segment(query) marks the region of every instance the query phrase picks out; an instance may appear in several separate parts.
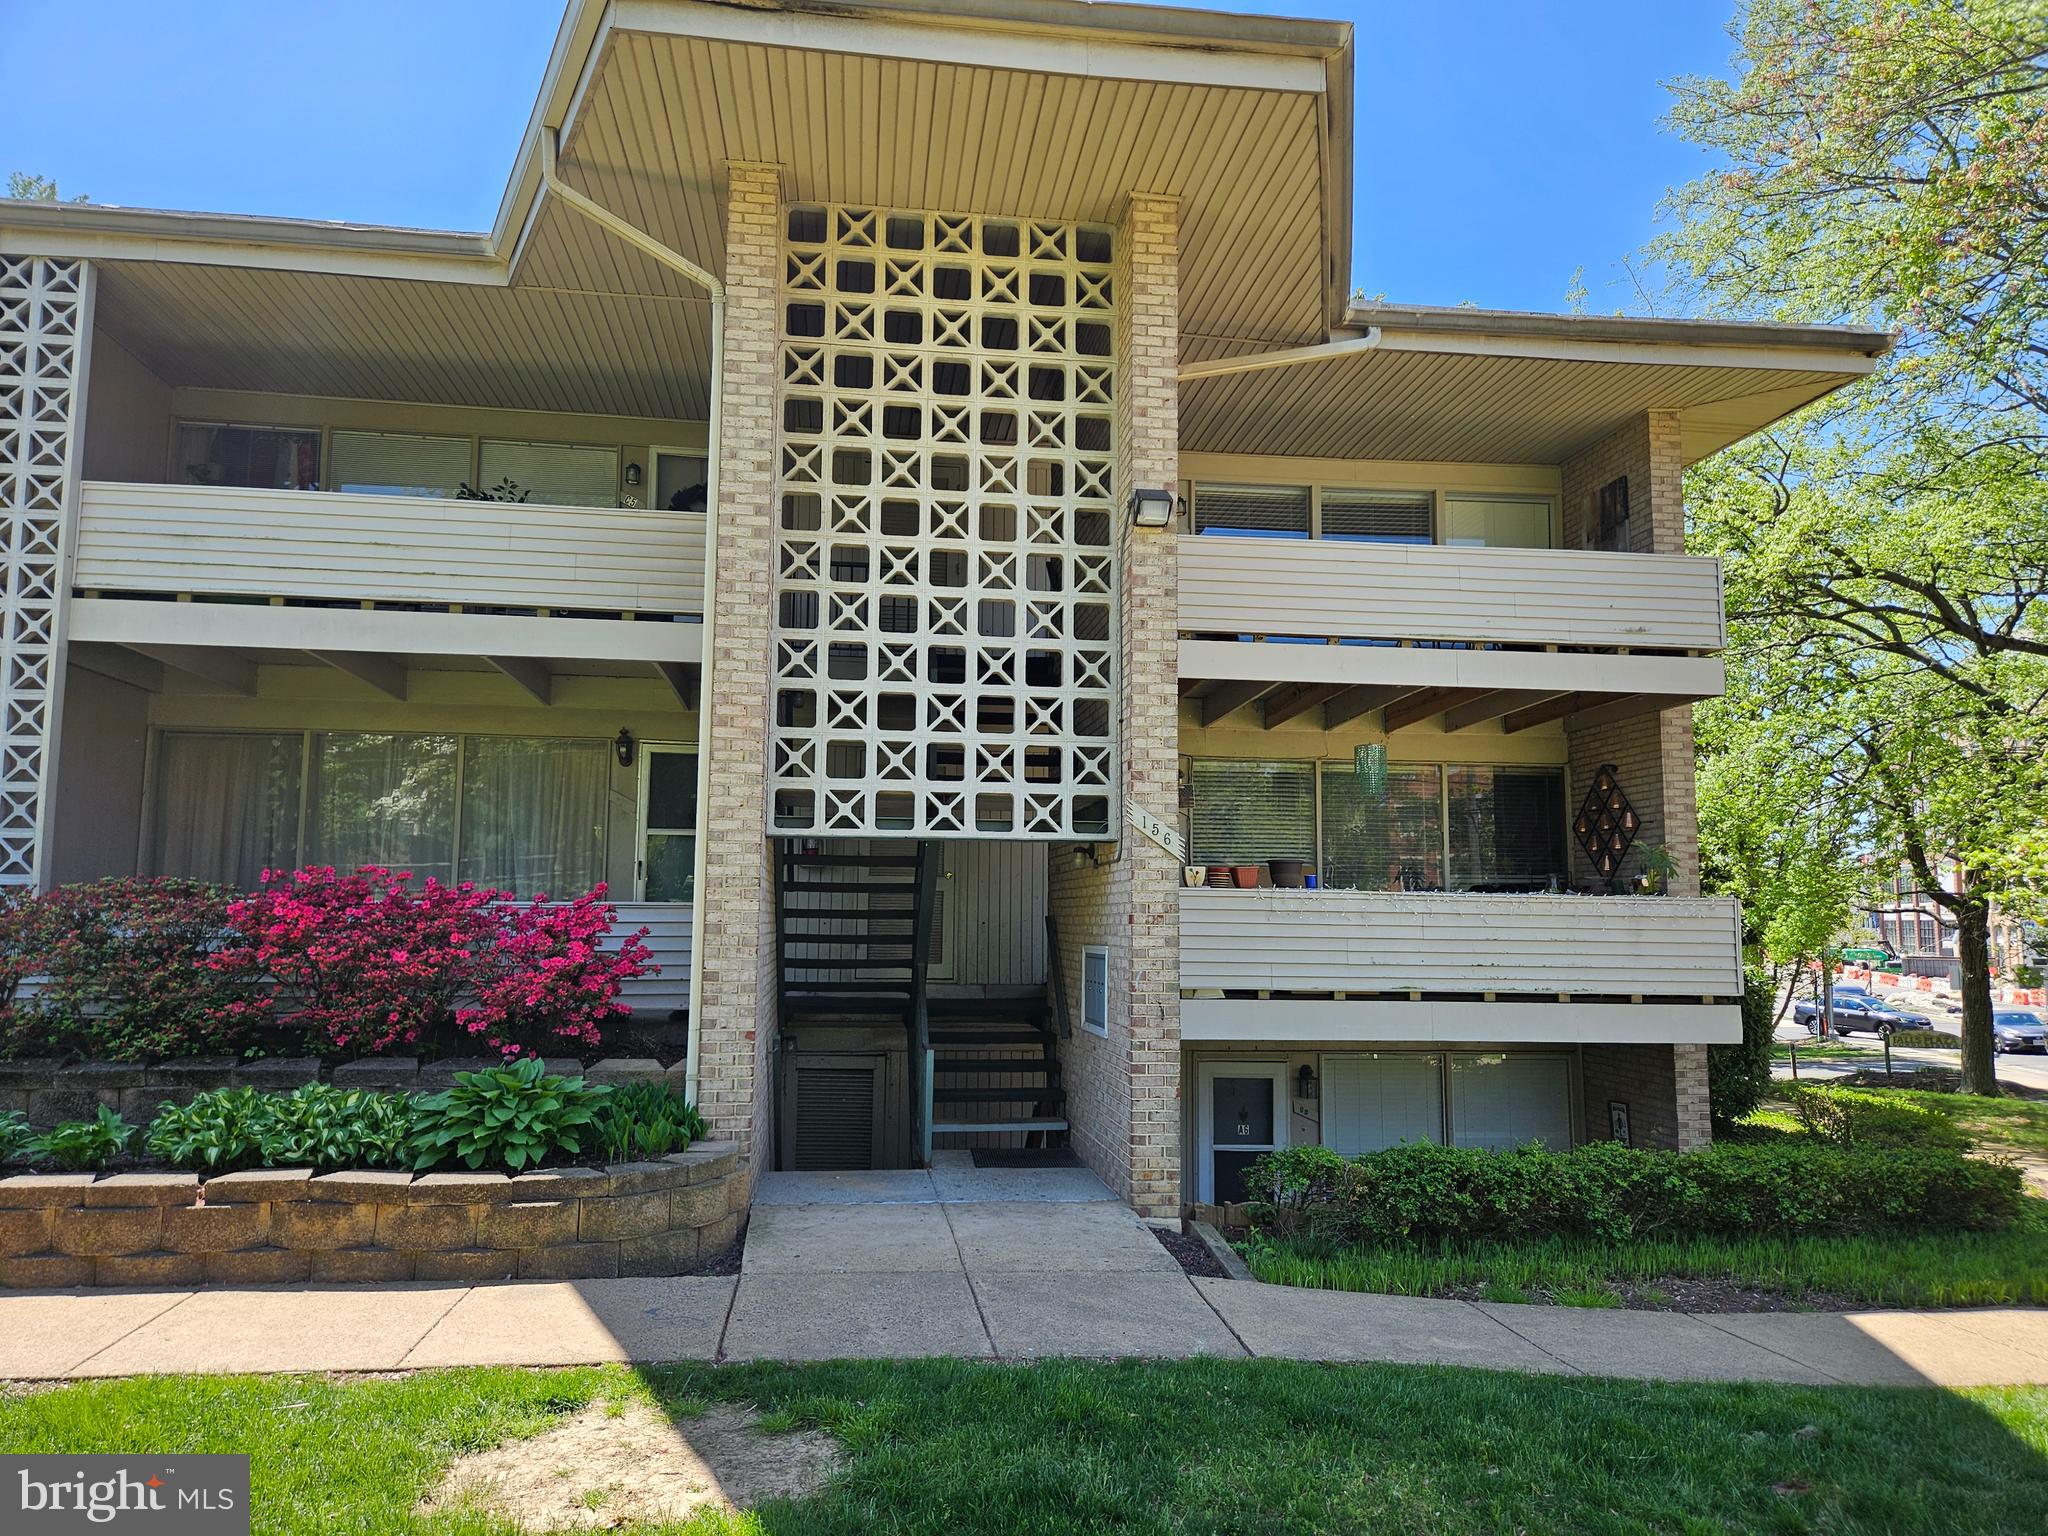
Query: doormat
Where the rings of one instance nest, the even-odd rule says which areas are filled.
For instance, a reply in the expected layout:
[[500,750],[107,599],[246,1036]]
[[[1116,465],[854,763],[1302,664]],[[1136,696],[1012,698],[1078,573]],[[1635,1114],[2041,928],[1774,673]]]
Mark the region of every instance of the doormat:
[[1084,1166],[1074,1152],[1067,1148],[976,1148],[971,1150],[975,1168],[1011,1169],[1022,1168],[1076,1168]]

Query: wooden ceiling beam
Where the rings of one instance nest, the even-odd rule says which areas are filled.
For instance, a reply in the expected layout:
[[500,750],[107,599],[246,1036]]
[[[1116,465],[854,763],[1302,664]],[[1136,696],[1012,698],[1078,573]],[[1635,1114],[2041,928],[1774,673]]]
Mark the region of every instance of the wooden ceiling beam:
[[1384,713],[1384,728],[1388,734],[1410,727],[1452,709],[1481,698],[1493,690],[1444,688],[1423,691],[1387,707]]
[[1581,692],[1568,692],[1555,695],[1543,701],[1512,710],[1502,717],[1502,728],[1505,733],[1512,734],[1563,718],[1599,700],[1603,696]]
[[1586,730],[1697,702],[1689,696],[1638,694],[1611,698],[1574,712],[1566,718],[1567,730]]
[[1419,691],[1403,685],[1361,685],[1343,688],[1324,703],[1324,729],[1330,730]]
[[542,705],[551,705],[554,674],[543,662],[532,658],[488,656],[486,660],[495,668],[516,683]]
[[1343,685],[1296,683],[1285,685],[1267,695],[1262,705],[1264,729],[1271,730],[1316,708],[1338,693],[1345,691]]
[[406,666],[401,658],[386,653],[334,651],[308,651],[309,656],[368,685],[391,698],[403,702],[408,696],[408,679]]
[[1501,718],[1513,711],[1537,705],[1555,695],[1545,690],[1503,689],[1491,692],[1478,699],[1445,711],[1444,729],[1448,732],[1461,730]]
[[127,648],[170,669],[210,684],[226,692],[253,698],[257,693],[257,664],[243,653],[230,648],[194,645],[151,645],[131,644]]
[[1225,716],[1267,694],[1279,685],[1271,681],[1259,680],[1220,681],[1201,699],[1202,721],[1204,726],[1213,725]]

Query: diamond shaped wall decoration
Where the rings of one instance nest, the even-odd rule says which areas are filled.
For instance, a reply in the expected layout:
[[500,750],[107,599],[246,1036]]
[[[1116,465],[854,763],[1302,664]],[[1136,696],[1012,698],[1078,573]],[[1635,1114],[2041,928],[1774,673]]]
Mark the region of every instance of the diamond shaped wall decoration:
[[1596,871],[1605,879],[1614,880],[1640,828],[1640,820],[1618,782],[1615,765],[1602,765],[1596,772],[1574,823],[1574,832]]

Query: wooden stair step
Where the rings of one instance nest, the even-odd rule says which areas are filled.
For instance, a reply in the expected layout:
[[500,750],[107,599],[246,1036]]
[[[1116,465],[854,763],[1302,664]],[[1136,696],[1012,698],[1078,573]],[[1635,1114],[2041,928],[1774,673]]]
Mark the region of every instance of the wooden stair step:
[[916,868],[918,860],[915,855],[874,855],[831,853],[799,853],[787,855],[787,862],[800,867],[884,868]]
[[1062,1102],[1066,1096],[1066,1089],[1055,1085],[1037,1087],[933,1089],[934,1102],[956,1103],[1037,1102]]
[[957,1074],[981,1072],[1008,1073],[1035,1073],[1057,1075],[1060,1070],[1059,1064],[1042,1057],[969,1059],[963,1058],[939,1057],[934,1060],[934,1073]]
[[791,993],[809,996],[833,993],[853,994],[894,995],[908,996],[910,989],[908,982],[898,978],[883,977],[870,980],[828,980],[804,981],[791,988]]
[[1065,1118],[1033,1118],[971,1122],[934,1121],[931,1127],[932,1134],[983,1134],[1003,1132],[1066,1132],[1071,1128]]
[[807,882],[785,881],[782,886],[783,894],[858,894],[891,893],[915,895],[917,886],[910,881],[890,882],[860,881],[836,882]]
[[1047,1037],[1037,1030],[962,1030],[947,1028],[928,1029],[927,1040],[932,1045],[961,1046],[1042,1044]]

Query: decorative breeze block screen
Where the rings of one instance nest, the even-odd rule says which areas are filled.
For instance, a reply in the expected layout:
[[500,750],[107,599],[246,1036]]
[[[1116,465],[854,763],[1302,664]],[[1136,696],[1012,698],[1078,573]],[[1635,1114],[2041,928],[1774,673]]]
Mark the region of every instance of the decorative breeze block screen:
[[88,266],[77,260],[0,255],[0,554],[5,570],[0,610],[0,785],[0,885],[31,884],[38,875],[60,657],[67,502],[79,415],[78,378],[87,324]]
[[773,824],[778,831],[1058,839],[1109,836],[1116,812],[1114,709],[1113,305],[1111,232],[1091,226],[829,206],[786,209],[780,348],[777,603],[772,718]]

